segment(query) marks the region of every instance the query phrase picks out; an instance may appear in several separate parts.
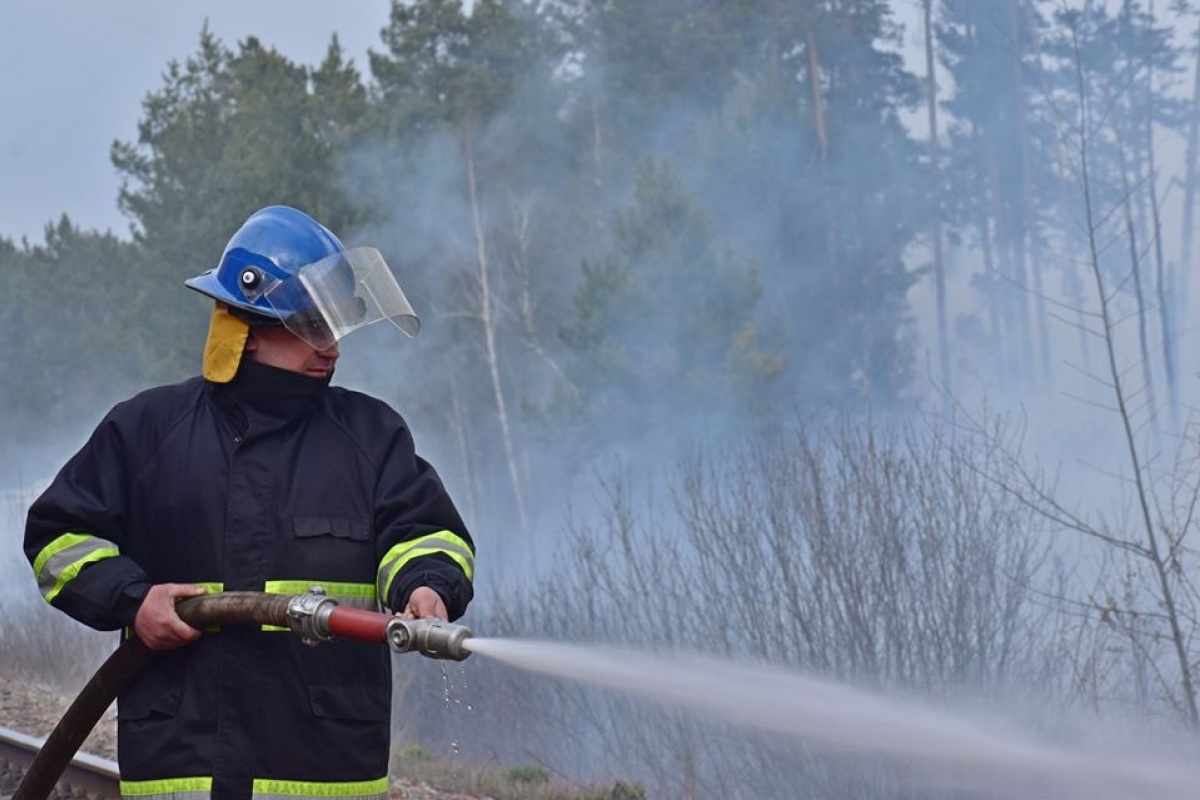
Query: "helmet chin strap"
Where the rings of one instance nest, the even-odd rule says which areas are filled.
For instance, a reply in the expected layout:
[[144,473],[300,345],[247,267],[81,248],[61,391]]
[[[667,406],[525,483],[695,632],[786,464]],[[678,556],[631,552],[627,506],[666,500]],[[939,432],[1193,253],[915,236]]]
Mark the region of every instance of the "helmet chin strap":
[[230,313],[228,306],[218,302],[215,306],[212,314],[204,352],[203,369],[203,376],[208,380],[215,383],[228,383],[233,379],[237,371],[250,331],[250,326],[248,322]]

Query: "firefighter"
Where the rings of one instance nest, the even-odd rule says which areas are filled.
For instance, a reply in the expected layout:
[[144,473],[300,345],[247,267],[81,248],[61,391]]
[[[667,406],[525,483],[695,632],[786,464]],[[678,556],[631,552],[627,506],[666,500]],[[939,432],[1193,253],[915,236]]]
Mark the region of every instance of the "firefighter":
[[123,795],[142,798],[384,798],[387,794],[391,686],[389,650],[382,646],[343,640],[313,648],[288,632],[237,627],[201,632],[183,623],[173,610],[177,599],[220,590],[300,594],[317,585],[344,604],[391,611],[407,618],[459,618],[473,595],[474,542],[433,467],[415,453],[413,439],[403,417],[379,399],[330,385],[343,335],[384,318],[414,336],[419,322],[377,249],[348,249],[325,227],[297,209],[272,205],[253,214],[229,241],[217,266],[185,283],[215,301],[200,377],[142,392],[113,408],[29,510],[24,545],[42,593],[52,605],[91,627],[136,635],[159,653],[118,697],[118,751]]

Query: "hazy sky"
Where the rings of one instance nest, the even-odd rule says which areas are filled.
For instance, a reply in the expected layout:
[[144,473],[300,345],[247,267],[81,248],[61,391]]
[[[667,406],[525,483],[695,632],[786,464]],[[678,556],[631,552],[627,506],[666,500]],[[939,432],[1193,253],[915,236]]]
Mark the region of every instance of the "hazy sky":
[[379,31],[387,23],[390,0],[117,0],[42,0],[0,4],[0,236],[41,242],[44,226],[65,211],[83,229],[108,229],[127,237],[128,221],[117,210],[118,179],[108,157],[113,140],[135,140],[144,95],[162,87],[162,73],[170,59],[182,60],[195,52],[204,22],[228,46],[251,34],[299,63],[315,64],[323,57],[331,35],[336,32],[347,54],[365,74],[367,48],[381,49]]

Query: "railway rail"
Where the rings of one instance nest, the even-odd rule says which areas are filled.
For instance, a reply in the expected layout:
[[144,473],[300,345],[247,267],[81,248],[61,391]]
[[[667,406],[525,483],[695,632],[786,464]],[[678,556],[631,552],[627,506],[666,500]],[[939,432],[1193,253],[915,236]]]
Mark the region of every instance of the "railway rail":
[[[110,760],[82,752],[74,757],[57,784],[52,797],[64,800],[71,798],[85,798],[89,800],[104,800],[120,798],[118,765]],[[11,729],[0,727],[0,800],[6,800],[15,790],[21,777],[45,741]]]

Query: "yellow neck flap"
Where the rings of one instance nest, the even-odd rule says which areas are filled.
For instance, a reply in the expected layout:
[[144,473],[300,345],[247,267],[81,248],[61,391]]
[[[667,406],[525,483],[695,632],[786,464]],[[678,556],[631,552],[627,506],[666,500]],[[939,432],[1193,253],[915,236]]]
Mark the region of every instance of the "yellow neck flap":
[[228,383],[233,379],[237,371],[248,336],[250,328],[248,323],[230,313],[229,308],[219,303],[215,306],[211,319],[204,352],[203,375],[206,379],[215,383]]

